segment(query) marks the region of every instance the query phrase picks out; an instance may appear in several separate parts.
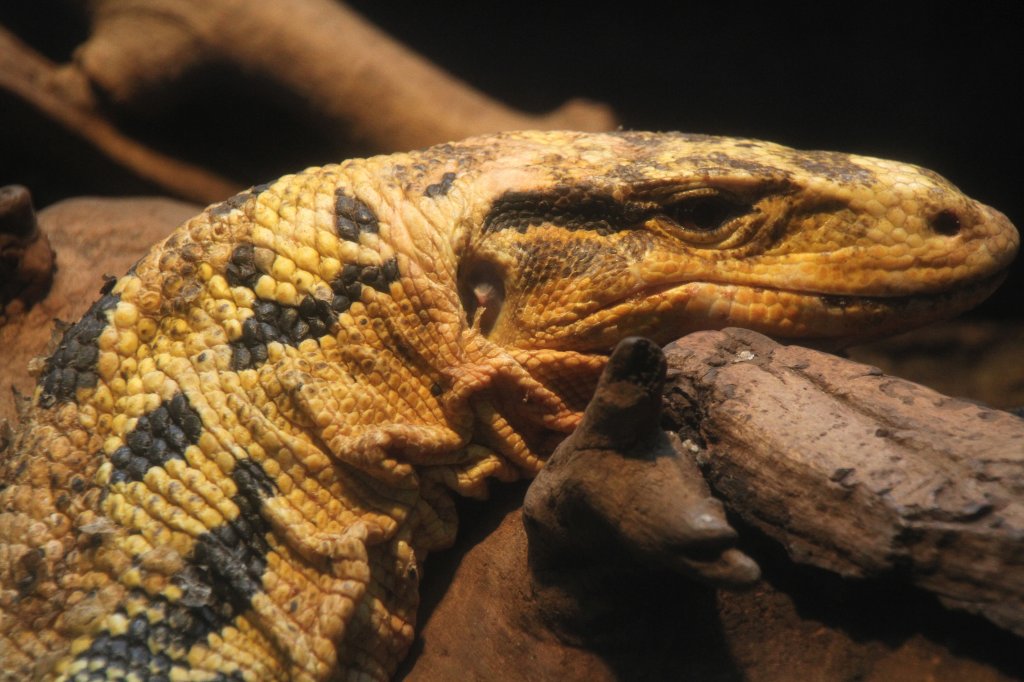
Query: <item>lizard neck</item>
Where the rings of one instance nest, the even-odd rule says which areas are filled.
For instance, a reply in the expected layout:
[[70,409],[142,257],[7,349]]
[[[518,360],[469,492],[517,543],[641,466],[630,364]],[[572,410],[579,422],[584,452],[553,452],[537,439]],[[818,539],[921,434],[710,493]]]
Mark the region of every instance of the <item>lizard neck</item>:
[[[375,209],[378,229],[360,237],[360,247],[374,252],[361,257],[396,262],[400,275],[383,296],[375,292],[352,309],[370,320],[341,318],[336,358],[352,366],[354,358],[343,358],[347,354],[365,354],[367,342],[384,354],[396,349],[417,355],[414,364],[422,369],[407,379],[429,391],[446,424],[458,434],[458,474],[444,474],[448,486],[465,495],[483,495],[485,478],[496,476],[506,480],[536,473],[557,442],[574,428],[605,363],[604,356],[552,350],[530,350],[503,346],[488,339],[480,321],[488,305],[487,295],[469,288],[459,263],[479,234],[470,227],[480,222],[479,203],[473,196],[481,183],[472,170],[460,169],[457,161],[425,168],[412,156],[389,157],[348,167],[338,190]],[[451,468],[450,457],[431,451],[427,456],[406,453],[412,463],[424,469]],[[470,460],[486,459],[466,468],[467,450],[474,453]],[[367,327],[375,332],[376,338],[367,336]]]

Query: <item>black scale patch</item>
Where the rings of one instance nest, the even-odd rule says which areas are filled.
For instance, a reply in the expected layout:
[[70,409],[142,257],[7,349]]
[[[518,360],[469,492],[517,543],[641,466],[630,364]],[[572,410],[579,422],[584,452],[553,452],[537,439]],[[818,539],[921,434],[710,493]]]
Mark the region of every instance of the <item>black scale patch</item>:
[[[309,338],[318,338],[326,333],[336,318],[329,302],[307,296],[296,306],[289,306],[259,298],[254,305],[254,314],[243,322],[242,337],[230,344],[232,351],[232,368],[236,371],[254,367],[267,361],[267,344],[275,341],[295,346]],[[224,272],[229,285],[254,289],[262,273],[257,269],[254,258],[254,246],[247,243],[235,248]]]
[[380,230],[377,217],[370,207],[358,199],[350,195],[342,188],[338,188],[335,192],[335,224],[337,236],[347,241],[358,241],[360,233],[376,233]]
[[[274,342],[295,346],[307,339],[317,339],[330,332],[337,320],[337,315],[347,310],[353,302],[359,300],[364,285],[385,293],[389,290],[390,283],[398,279],[399,273],[396,259],[392,258],[381,265],[346,264],[337,278],[330,283],[334,295],[330,301],[306,295],[297,306],[285,305],[275,301],[260,299],[253,306],[254,315],[242,323],[242,337],[230,344],[232,351],[232,369],[238,371],[255,367],[265,362],[268,356],[267,344]],[[236,247],[226,268],[226,279],[231,286],[243,286],[253,290],[262,274],[255,264],[253,244],[243,244]]]
[[511,191],[497,199],[483,222],[483,232],[488,232],[511,229],[524,233],[530,226],[550,224],[572,230],[590,230],[604,235],[637,225],[653,213],[649,208],[636,205],[624,204],[607,194],[584,188],[564,187],[551,190],[531,192]]
[[331,305],[332,309],[339,313],[345,310],[355,301],[359,300],[363,286],[368,286],[382,293],[388,293],[390,284],[398,279],[399,273],[396,259],[392,258],[380,265],[362,265],[351,263],[346,264],[337,278],[331,282],[331,288],[335,295]]
[[169,605],[167,620],[172,626],[172,635],[178,638],[175,642],[186,649],[205,640],[210,633],[221,630],[250,608],[253,596],[262,590],[262,577],[267,565],[267,555],[270,549],[265,537],[271,528],[259,512],[264,499],[273,493],[276,488],[257,461],[240,459],[231,475],[239,491],[231,498],[240,511],[236,518],[199,536],[182,572],[175,580],[184,593],[178,604]]
[[253,306],[255,314],[242,323],[242,336],[229,344],[232,350],[231,368],[236,371],[251,368],[266,362],[268,355],[267,344],[274,342],[295,346],[307,339],[316,339],[326,334],[337,318],[327,301],[306,296],[297,307],[280,304],[275,301],[259,300]]
[[208,603],[229,621],[249,608],[253,596],[262,589],[262,576],[266,568],[269,549],[265,536],[270,530],[269,525],[260,513],[263,500],[274,492],[275,486],[258,462],[251,460],[240,460],[230,474],[239,491],[231,498],[240,511],[237,517],[223,525],[199,536],[189,560],[188,581],[179,583],[187,597],[194,591],[204,596],[208,587]]
[[228,199],[210,208],[209,211],[212,216],[220,217],[229,213],[233,210],[243,207],[246,202],[255,197],[270,187],[274,183],[266,183],[254,186],[249,189],[239,193]]
[[118,295],[107,294],[94,303],[79,322],[67,329],[57,349],[46,361],[42,375],[37,380],[43,390],[38,403],[43,407],[50,407],[56,403],[73,401],[77,388],[91,388],[97,385],[96,363],[99,353],[97,338],[108,324],[106,313],[117,305],[120,299]]
[[455,172],[447,172],[442,175],[441,182],[428,185],[425,190],[425,195],[431,198],[435,198],[441,196],[445,196],[449,192],[456,177]]
[[184,459],[184,451],[189,445],[197,443],[202,430],[202,423],[197,413],[192,409],[184,395],[179,393],[148,414],[139,417],[134,429],[125,436],[125,445],[116,449],[110,458],[115,470],[111,476],[111,483],[142,481],[145,474],[151,467],[162,466],[171,459]]
[[254,259],[254,246],[250,243],[243,243],[234,249],[225,271],[225,277],[230,286],[241,286],[254,289],[262,273],[257,270]]
[[[178,602],[170,602],[161,596],[152,596],[136,591],[132,597],[148,603],[162,615],[152,622],[143,614],[133,616],[125,633],[114,636],[107,632],[98,634],[88,649],[78,657],[79,661],[102,663],[102,669],[135,673],[143,679],[166,679],[173,668],[188,668],[182,658],[192,646],[206,641],[210,634],[222,630],[250,608],[252,597],[261,590],[262,576],[266,568],[269,546],[265,537],[271,528],[259,512],[263,500],[274,492],[275,486],[258,462],[240,459],[231,475],[239,491],[231,498],[240,511],[236,518],[199,536],[183,570],[173,580],[183,593]],[[74,677],[81,680],[107,679],[91,670]],[[228,681],[242,678],[238,672],[213,678]],[[175,652],[174,658],[164,652]]]
[[[75,658],[77,662],[87,664],[85,669],[73,675],[70,679],[77,682],[97,682],[113,678],[117,672],[124,676],[134,674],[146,680],[169,680],[172,669],[185,667],[180,663],[176,666],[171,658],[163,653],[153,654],[149,647],[150,625],[143,614],[132,619],[126,634],[112,635],[106,631],[97,634],[89,647]],[[120,609],[120,615],[127,615]]]
[[[126,633],[113,635],[106,631],[98,633],[90,646],[77,657],[75,661],[88,663],[87,669],[72,676],[70,680],[91,682],[111,679],[118,672],[125,676],[133,674],[144,680],[170,680],[172,671],[180,676],[192,670],[184,656],[194,643],[205,640],[209,633],[219,630],[231,620],[224,622],[209,613],[207,606],[200,609],[171,603],[160,597],[151,598],[137,591],[132,596],[147,602],[163,616],[155,622],[150,622],[145,614],[139,614],[130,619]],[[231,682],[243,680],[240,670],[228,674],[217,673],[208,678],[220,682]],[[127,613],[120,608],[118,613],[127,617]],[[167,651],[174,651],[174,657],[170,656]]]

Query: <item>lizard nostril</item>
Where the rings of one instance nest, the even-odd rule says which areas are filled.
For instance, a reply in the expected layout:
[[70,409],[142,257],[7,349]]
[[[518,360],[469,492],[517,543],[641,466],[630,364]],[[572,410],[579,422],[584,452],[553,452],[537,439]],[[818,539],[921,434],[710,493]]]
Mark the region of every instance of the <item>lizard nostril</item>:
[[941,210],[931,219],[931,225],[932,229],[935,233],[947,236],[954,236],[961,230],[961,221],[958,215],[954,212],[950,210]]

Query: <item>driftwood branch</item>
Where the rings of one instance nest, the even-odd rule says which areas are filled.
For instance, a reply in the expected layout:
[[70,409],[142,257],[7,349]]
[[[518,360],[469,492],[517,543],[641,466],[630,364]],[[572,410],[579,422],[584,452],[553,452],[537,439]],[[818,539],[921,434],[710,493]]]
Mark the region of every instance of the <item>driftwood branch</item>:
[[[96,0],[85,4],[93,30],[69,64],[53,64],[0,27],[0,102],[8,98],[21,121],[7,121],[28,132],[40,128],[39,118],[57,126],[84,146],[75,162],[120,175],[120,186],[154,188],[196,201],[211,202],[229,196],[268,167],[278,174],[292,169],[276,169],[287,149],[320,145],[314,157],[301,160],[308,164],[342,160],[348,156],[419,148],[480,133],[525,128],[599,130],[614,128],[615,120],[605,105],[573,99],[549,114],[531,115],[506,106],[447,74],[387,36],[345,6],[331,0],[294,0],[285,4],[268,0]],[[158,129],[153,114],[183,99],[202,109],[210,145],[246,145],[230,169],[209,149],[203,162],[187,158],[180,131]],[[283,107],[294,118],[294,124],[262,125],[262,116]],[[51,135],[41,133],[31,144],[44,149],[52,145]],[[193,101],[197,87],[205,87],[214,97]],[[245,129],[244,139],[232,142],[234,129]],[[125,125],[133,116],[145,122]],[[67,162],[67,151],[54,162]],[[244,173],[244,182],[229,179]],[[15,135],[11,144],[25,143]]]
[[548,115],[532,116],[508,108],[433,66],[337,2],[322,0],[295,0],[285,3],[263,0],[96,0],[91,4],[95,33],[76,55],[79,66],[113,101],[132,106],[205,64],[221,60],[241,65],[278,84],[342,129],[380,149],[416,148],[479,133],[528,128],[606,129],[615,125],[607,107],[575,100]]
[[[87,148],[76,155],[65,149],[65,158],[54,158],[54,164],[81,163],[86,166],[84,172],[109,172],[106,166],[113,165],[125,176],[136,176],[135,187],[139,180],[172,194],[206,202],[229,196],[239,189],[240,185],[196,165],[155,150],[123,133],[106,116],[99,106],[85,76],[73,66],[59,66],[37,54],[8,32],[0,28],[0,89],[27,108],[26,116],[46,119],[78,139]],[[38,126],[23,123],[19,128],[30,130]],[[8,121],[6,125],[16,125],[16,121]],[[39,146],[46,146],[39,139]]]
[[[712,586],[747,588],[761,575],[752,560],[736,547],[737,538],[690,456],[679,451],[679,440],[659,428],[659,409],[665,377],[665,359],[660,349],[648,340],[635,338],[618,345],[579,427],[553,454],[528,491],[521,516],[513,511],[479,548],[483,552],[462,563],[470,572],[456,577],[428,624],[408,678],[420,680],[477,679],[516,679],[706,679],[708,670],[735,676],[715,633]],[[649,602],[653,591],[667,608]],[[718,657],[709,666],[708,649]]]
[[695,334],[667,348],[672,377],[668,394],[668,416],[687,434],[710,484],[732,513],[784,544],[792,559],[852,577],[895,576],[934,593],[947,605],[979,613],[1001,626],[1024,636],[1024,420],[1008,413],[950,398],[869,367],[794,346],[784,347],[745,329]]

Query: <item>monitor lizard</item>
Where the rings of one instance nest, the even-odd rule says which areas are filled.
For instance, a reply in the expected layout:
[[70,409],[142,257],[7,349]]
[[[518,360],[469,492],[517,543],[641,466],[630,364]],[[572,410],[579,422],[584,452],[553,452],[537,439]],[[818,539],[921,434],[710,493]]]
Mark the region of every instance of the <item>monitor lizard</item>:
[[829,152],[804,152],[761,141],[669,133],[517,132],[315,168],[245,191],[186,222],[120,278],[102,287],[101,296],[40,367],[32,405],[0,460],[0,660],[6,678],[295,679],[387,679],[413,641],[419,572],[426,554],[451,544],[457,526],[451,494],[484,496],[489,478],[507,481],[537,473],[556,443],[576,426],[612,347],[627,335],[644,335],[662,344],[695,330],[741,325],[784,339],[836,345],[895,332],[964,311],[994,291],[1018,247],[1018,233],[1002,214],[966,197],[935,173],[907,164]]

